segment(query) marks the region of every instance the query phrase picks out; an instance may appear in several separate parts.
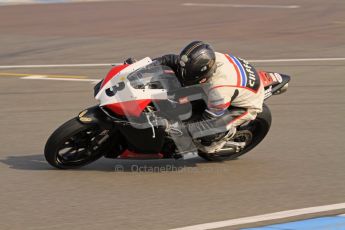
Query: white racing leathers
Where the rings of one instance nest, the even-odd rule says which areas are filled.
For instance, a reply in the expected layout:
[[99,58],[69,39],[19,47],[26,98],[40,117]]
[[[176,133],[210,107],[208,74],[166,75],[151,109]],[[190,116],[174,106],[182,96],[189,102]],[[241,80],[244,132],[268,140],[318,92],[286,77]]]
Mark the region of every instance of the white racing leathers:
[[213,76],[205,83],[201,85],[206,96],[207,106],[208,107],[204,114],[204,120],[189,125],[188,129],[193,138],[198,138],[226,132],[229,130],[235,130],[234,128],[248,121],[255,119],[258,113],[262,112],[262,108],[264,99],[264,88],[261,82],[259,75],[252,65],[249,64],[246,60],[226,54],[216,52],[216,59],[217,69]]

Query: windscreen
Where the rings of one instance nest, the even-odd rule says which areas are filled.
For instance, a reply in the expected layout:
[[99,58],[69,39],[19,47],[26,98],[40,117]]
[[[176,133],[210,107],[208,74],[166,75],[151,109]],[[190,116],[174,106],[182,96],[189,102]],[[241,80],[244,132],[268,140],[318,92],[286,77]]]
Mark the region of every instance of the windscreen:
[[141,68],[130,74],[127,78],[129,81],[131,86],[136,89],[160,89],[173,90],[181,87],[181,85],[177,78],[172,69],[166,66],[163,66],[156,62],[154,62],[142,68]]

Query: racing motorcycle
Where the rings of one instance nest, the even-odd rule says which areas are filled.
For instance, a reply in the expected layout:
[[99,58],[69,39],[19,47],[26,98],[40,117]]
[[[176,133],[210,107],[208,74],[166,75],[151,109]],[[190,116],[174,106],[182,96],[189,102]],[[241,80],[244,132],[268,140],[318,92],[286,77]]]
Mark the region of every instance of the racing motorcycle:
[[[182,87],[174,73],[169,67],[161,65],[147,57],[132,64],[126,64],[115,66],[111,69],[105,78],[94,87],[94,95],[99,104],[84,110],[77,116],[66,122],[53,132],[47,141],[44,152],[46,160],[53,166],[60,169],[71,169],[86,165],[102,157],[121,159],[140,159],[183,158],[187,152],[178,151],[177,145],[172,136],[177,134],[166,133],[166,121],[175,120],[186,121],[196,119],[206,109],[206,104],[200,95],[200,92]],[[222,135],[223,140],[229,143],[211,153],[202,151],[199,140],[190,141],[196,143],[195,153],[209,161],[217,161],[234,159],[254,149],[264,138],[270,129],[272,117],[268,106],[264,103],[262,112],[258,114],[255,120],[245,123],[238,127],[234,135]],[[287,90],[290,77],[286,75],[273,72],[257,71],[265,88],[265,100],[274,95],[281,94]],[[181,98],[189,98],[189,103],[181,102]]]

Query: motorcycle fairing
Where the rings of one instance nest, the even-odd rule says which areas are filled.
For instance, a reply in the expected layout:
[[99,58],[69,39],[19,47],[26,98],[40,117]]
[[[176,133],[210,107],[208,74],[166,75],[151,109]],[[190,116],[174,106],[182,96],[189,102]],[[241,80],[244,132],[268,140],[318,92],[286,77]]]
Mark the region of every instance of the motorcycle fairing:
[[133,72],[137,71],[146,66],[150,65],[153,61],[148,57],[147,57],[133,64],[129,65],[123,65],[115,67],[110,71],[105,79],[101,85],[101,88],[97,94],[95,98],[100,101],[100,106],[106,107],[115,113],[119,115],[123,115],[128,117],[133,116],[138,117],[142,112],[148,104],[150,104],[152,100],[167,100],[167,90],[163,89],[157,89],[143,88],[145,89],[134,88],[128,78]]

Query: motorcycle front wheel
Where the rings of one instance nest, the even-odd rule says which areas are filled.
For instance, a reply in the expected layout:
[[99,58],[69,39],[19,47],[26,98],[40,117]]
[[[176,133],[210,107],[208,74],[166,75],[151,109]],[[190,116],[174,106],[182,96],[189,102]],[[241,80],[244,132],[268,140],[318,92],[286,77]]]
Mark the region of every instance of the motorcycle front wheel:
[[80,122],[77,118],[73,118],[62,125],[57,129],[53,133],[49,138],[46,144],[44,151],[45,157],[49,164],[60,169],[71,169],[80,167],[88,164],[100,158],[109,146],[109,138],[108,131],[95,124],[85,124]]

